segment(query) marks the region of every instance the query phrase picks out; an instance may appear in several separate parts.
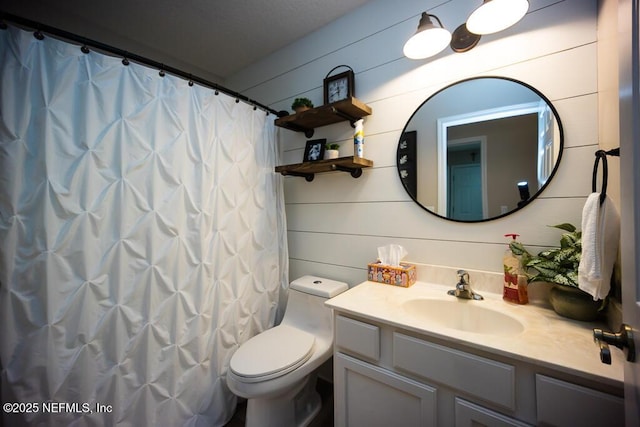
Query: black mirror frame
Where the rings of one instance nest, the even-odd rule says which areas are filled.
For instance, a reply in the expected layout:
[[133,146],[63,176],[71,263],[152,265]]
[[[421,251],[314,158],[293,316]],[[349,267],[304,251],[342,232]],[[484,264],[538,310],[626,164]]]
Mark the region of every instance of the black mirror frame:
[[[507,216],[519,211],[527,206],[541,194],[547,187],[554,177],[561,162],[564,150],[564,129],[559,115],[556,109],[549,99],[537,89],[530,85],[519,80],[508,77],[500,76],[478,76],[457,81],[442,88],[431,95],[417,107],[407,121],[401,133],[396,152],[396,168],[398,172],[398,176],[404,189],[414,202],[423,209],[432,215],[445,220],[461,223],[478,223],[496,220]],[[471,220],[465,221],[446,217],[427,209],[407,187],[400,174],[399,162],[400,156],[400,143],[408,125],[419,110],[430,100],[437,95],[449,88],[455,85],[471,81],[483,79],[500,79],[519,84],[529,89],[546,102],[553,114],[558,124],[560,144],[558,157],[552,170],[546,181],[539,190],[524,202],[520,204],[515,208],[505,213],[489,218],[477,220]]]

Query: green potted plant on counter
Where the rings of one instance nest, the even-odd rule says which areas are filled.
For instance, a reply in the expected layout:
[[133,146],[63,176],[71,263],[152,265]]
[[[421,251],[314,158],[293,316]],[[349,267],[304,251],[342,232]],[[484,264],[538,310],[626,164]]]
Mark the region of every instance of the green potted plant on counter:
[[314,107],[313,103],[307,98],[303,97],[299,97],[301,98],[295,98],[291,106],[292,109],[297,113],[310,109]]
[[578,267],[581,259],[582,247],[581,233],[572,224],[565,223],[551,226],[564,231],[560,239],[560,246],[541,251],[536,255],[531,254],[519,241],[510,243],[511,251],[517,256],[521,257],[521,262],[529,283],[538,282],[552,283],[549,300],[556,313],[569,318],[586,321],[596,320],[603,305],[604,301],[594,301],[592,296],[578,288]]

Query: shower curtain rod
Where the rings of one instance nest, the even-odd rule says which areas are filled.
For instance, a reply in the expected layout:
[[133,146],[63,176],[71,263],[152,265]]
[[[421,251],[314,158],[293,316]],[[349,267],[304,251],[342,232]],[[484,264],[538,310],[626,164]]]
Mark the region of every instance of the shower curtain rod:
[[164,64],[103,43],[80,36],[66,31],[24,18],[1,11],[0,12],[0,30],[6,30],[7,24],[3,21],[9,21],[22,27],[26,27],[35,30],[34,36],[39,39],[44,38],[43,32],[63,39],[72,41],[81,44],[82,53],[89,53],[87,46],[122,57],[124,65],[128,65],[129,60],[158,69],[162,76],[164,72],[183,78],[191,82],[197,83],[236,98],[236,102],[242,101],[254,106],[254,109],[259,108],[267,112],[278,116],[278,111],[264,105],[242,94],[215,83],[209,81]]

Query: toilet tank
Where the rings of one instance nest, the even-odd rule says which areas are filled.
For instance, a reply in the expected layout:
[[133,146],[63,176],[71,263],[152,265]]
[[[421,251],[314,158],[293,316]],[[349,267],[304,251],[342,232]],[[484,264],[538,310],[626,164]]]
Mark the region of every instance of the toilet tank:
[[332,336],[333,331],[332,310],[323,303],[327,300],[347,290],[349,286],[345,283],[315,276],[308,275],[295,280],[291,282],[288,297],[285,313],[281,323],[290,325],[317,335],[321,335]]
[[309,275],[307,275],[290,282],[290,289],[299,291],[307,294],[314,295],[327,299],[331,298],[347,290],[348,286],[346,283]]

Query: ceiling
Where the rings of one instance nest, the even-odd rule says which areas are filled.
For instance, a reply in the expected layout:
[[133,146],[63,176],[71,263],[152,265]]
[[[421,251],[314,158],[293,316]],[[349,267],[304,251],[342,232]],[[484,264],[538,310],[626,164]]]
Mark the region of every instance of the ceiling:
[[122,49],[215,82],[222,83],[228,76],[357,8],[370,0],[110,0],[106,1],[90,0],[0,0],[0,10]]

